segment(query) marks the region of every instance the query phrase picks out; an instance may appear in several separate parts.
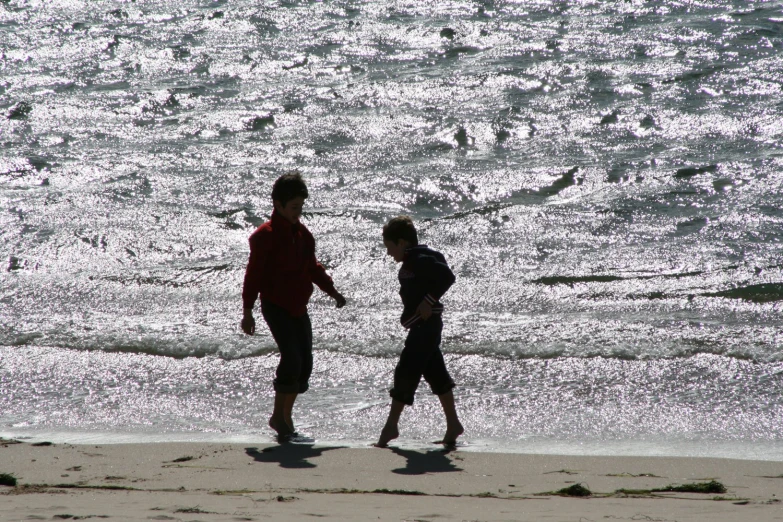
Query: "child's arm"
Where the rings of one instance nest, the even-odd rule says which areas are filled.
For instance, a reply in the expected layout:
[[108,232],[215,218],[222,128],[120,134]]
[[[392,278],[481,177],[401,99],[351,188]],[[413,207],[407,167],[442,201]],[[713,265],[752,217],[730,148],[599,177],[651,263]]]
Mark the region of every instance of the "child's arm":
[[444,260],[429,256],[422,256],[420,259],[421,265],[420,269],[422,274],[422,279],[425,283],[426,294],[424,300],[431,305],[437,303],[440,299],[450,288],[454,284],[456,277]]
[[252,336],[255,331],[255,320],[252,313],[255,302],[260,292],[261,280],[263,276],[263,269],[266,263],[269,253],[270,248],[269,241],[260,234],[254,235],[249,238],[250,250],[250,254],[244,278],[242,291],[243,311],[243,318],[241,322],[242,330],[247,334]]
[[313,247],[313,254],[309,263],[309,271],[313,282],[324,292],[336,301],[337,308],[342,308],[347,302],[345,298],[335,287],[332,279],[327,273],[325,268],[316,259]]
[[432,308],[449,289],[455,281],[456,277],[448,266],[445,261],[429,256],[423,256],[419,259],[421,264],[419,269],[423,275],[422,279],[425,283],[427,292],[422,301],[417,308],[419,315],[425,320],[429,318],[432,314]]

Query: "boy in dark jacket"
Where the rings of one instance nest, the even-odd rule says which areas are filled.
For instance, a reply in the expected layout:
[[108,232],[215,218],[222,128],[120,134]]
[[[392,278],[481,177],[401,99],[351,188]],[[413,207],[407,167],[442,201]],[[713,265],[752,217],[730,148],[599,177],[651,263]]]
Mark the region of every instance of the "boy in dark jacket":
[[262,314],[279,348],[280,358],[273,384],[275,392],[274,408],[268,424],[281,438],[296,434],[291,412],[297,395],[308,390],[313,363],[312,352],[312,329],[306,306],[313,291],[313,283],[335,300],[339,309],[347,300],[336,290],[332,281],[322,265],[315,258],[315,239],[300,221],[304,201],[308,196],[307,187],[297,171],[279,177],[273,186],[272,195],[274,209],[271,220],[261,225],[249,238],[250,254],[242,289],[243,309],[242,330],[250,336],[255,332],[255,321],[252,312],[256,299],[260,294]]
[[392,402],[388,419],[375,446],[383,448],[392,440],[399,436],[398,423],[404,407],[413,404],[414,394],[423,376],[440,400],[447,422],[446,432],[440,443],[449,446],[455,445],[457,437],[464,431],[457,415],[452,389],[455,385],[448,372],[440,349],[443,305],[438,301],[456,280],[442,254],[418,243],[417,231],[410,217],[400,216],[389,221],[383,229],[383,240],[389,256],[402,265],[399,272],[400,294],[403,302],[402,325],[409,330],[400,359],[395,369],[393,387],[390,391]]

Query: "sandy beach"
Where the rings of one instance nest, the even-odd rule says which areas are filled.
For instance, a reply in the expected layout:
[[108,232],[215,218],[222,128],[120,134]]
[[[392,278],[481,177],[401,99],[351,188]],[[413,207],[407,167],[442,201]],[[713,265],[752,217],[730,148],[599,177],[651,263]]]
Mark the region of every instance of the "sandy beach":
[[[456,520],[477,521],[543,520],[580,522],[606,520],[694,521],[783,520],[783,463],[739,460],[647,457],[595,457],[488,453],[455,450],[448,452],[434,445],[431,450],[392,448],[350,448],[312,443],[259,445],[237,444],[169,443],[83,445],[32,443],[3,440],[0,444],[0,477],[10,485],[0,486],[0,521],[85,519],[214,521],[265,520],[365,520],[414,521]],[[725,487],[725,492],[696,493],[664,490],[704,483]],[[555,493],[579,485],[588,490],[589,496],[578,497]]]

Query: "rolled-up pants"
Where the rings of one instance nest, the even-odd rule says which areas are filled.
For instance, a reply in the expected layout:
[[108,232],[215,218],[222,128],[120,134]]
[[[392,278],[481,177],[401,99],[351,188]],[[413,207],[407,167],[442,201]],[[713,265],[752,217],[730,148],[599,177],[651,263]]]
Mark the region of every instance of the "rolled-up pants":
[[451,391],[455,385],[446,368],[444,359],[440,349],[442,325],[441,315],[432,315],[429,319],[418,323],[409,330],[401,356],[394,372],[394,384],[390,392],[392,398],[411,406],[414,401],[414,395],[422,377],[426,380],[435,395],[440,395]]
[[274,338],[280,353],[280,359],[273,384],[275,391],[282,393],[303,393],[309,389],[309,379],[311,375],[313,366],[312,343],[312,328],[310,319],[307,313],[302,316],[295,317],[281,307],[266,301],[262,301],[261,306],[262,314]]

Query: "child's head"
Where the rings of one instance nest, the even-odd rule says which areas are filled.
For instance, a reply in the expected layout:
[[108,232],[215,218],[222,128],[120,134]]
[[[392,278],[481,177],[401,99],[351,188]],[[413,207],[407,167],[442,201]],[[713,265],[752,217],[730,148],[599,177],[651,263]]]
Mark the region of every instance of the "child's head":
[[410,247],[418,245],[418,239],[417,232],[412,220],[409,216],[399,216],[390,220],[383,228],[382,235],[384,243],[387,249],[387,254],[394,258],[395,261],[400,262],[404,259],[405,250]]
[[274,207],[276,211],[291,223],[297,223],[301,215],[304,201],[309,195],[306,185],[301,175],[298,171],[293,171],[282,175],[275,181],[272,191],[272,198]]
[[281,175],[274,183],[272,191],[272,199],[284,206],[292,199],[299,197],[306,199],[309,195],[306,185],[299,171],[294,170]]

